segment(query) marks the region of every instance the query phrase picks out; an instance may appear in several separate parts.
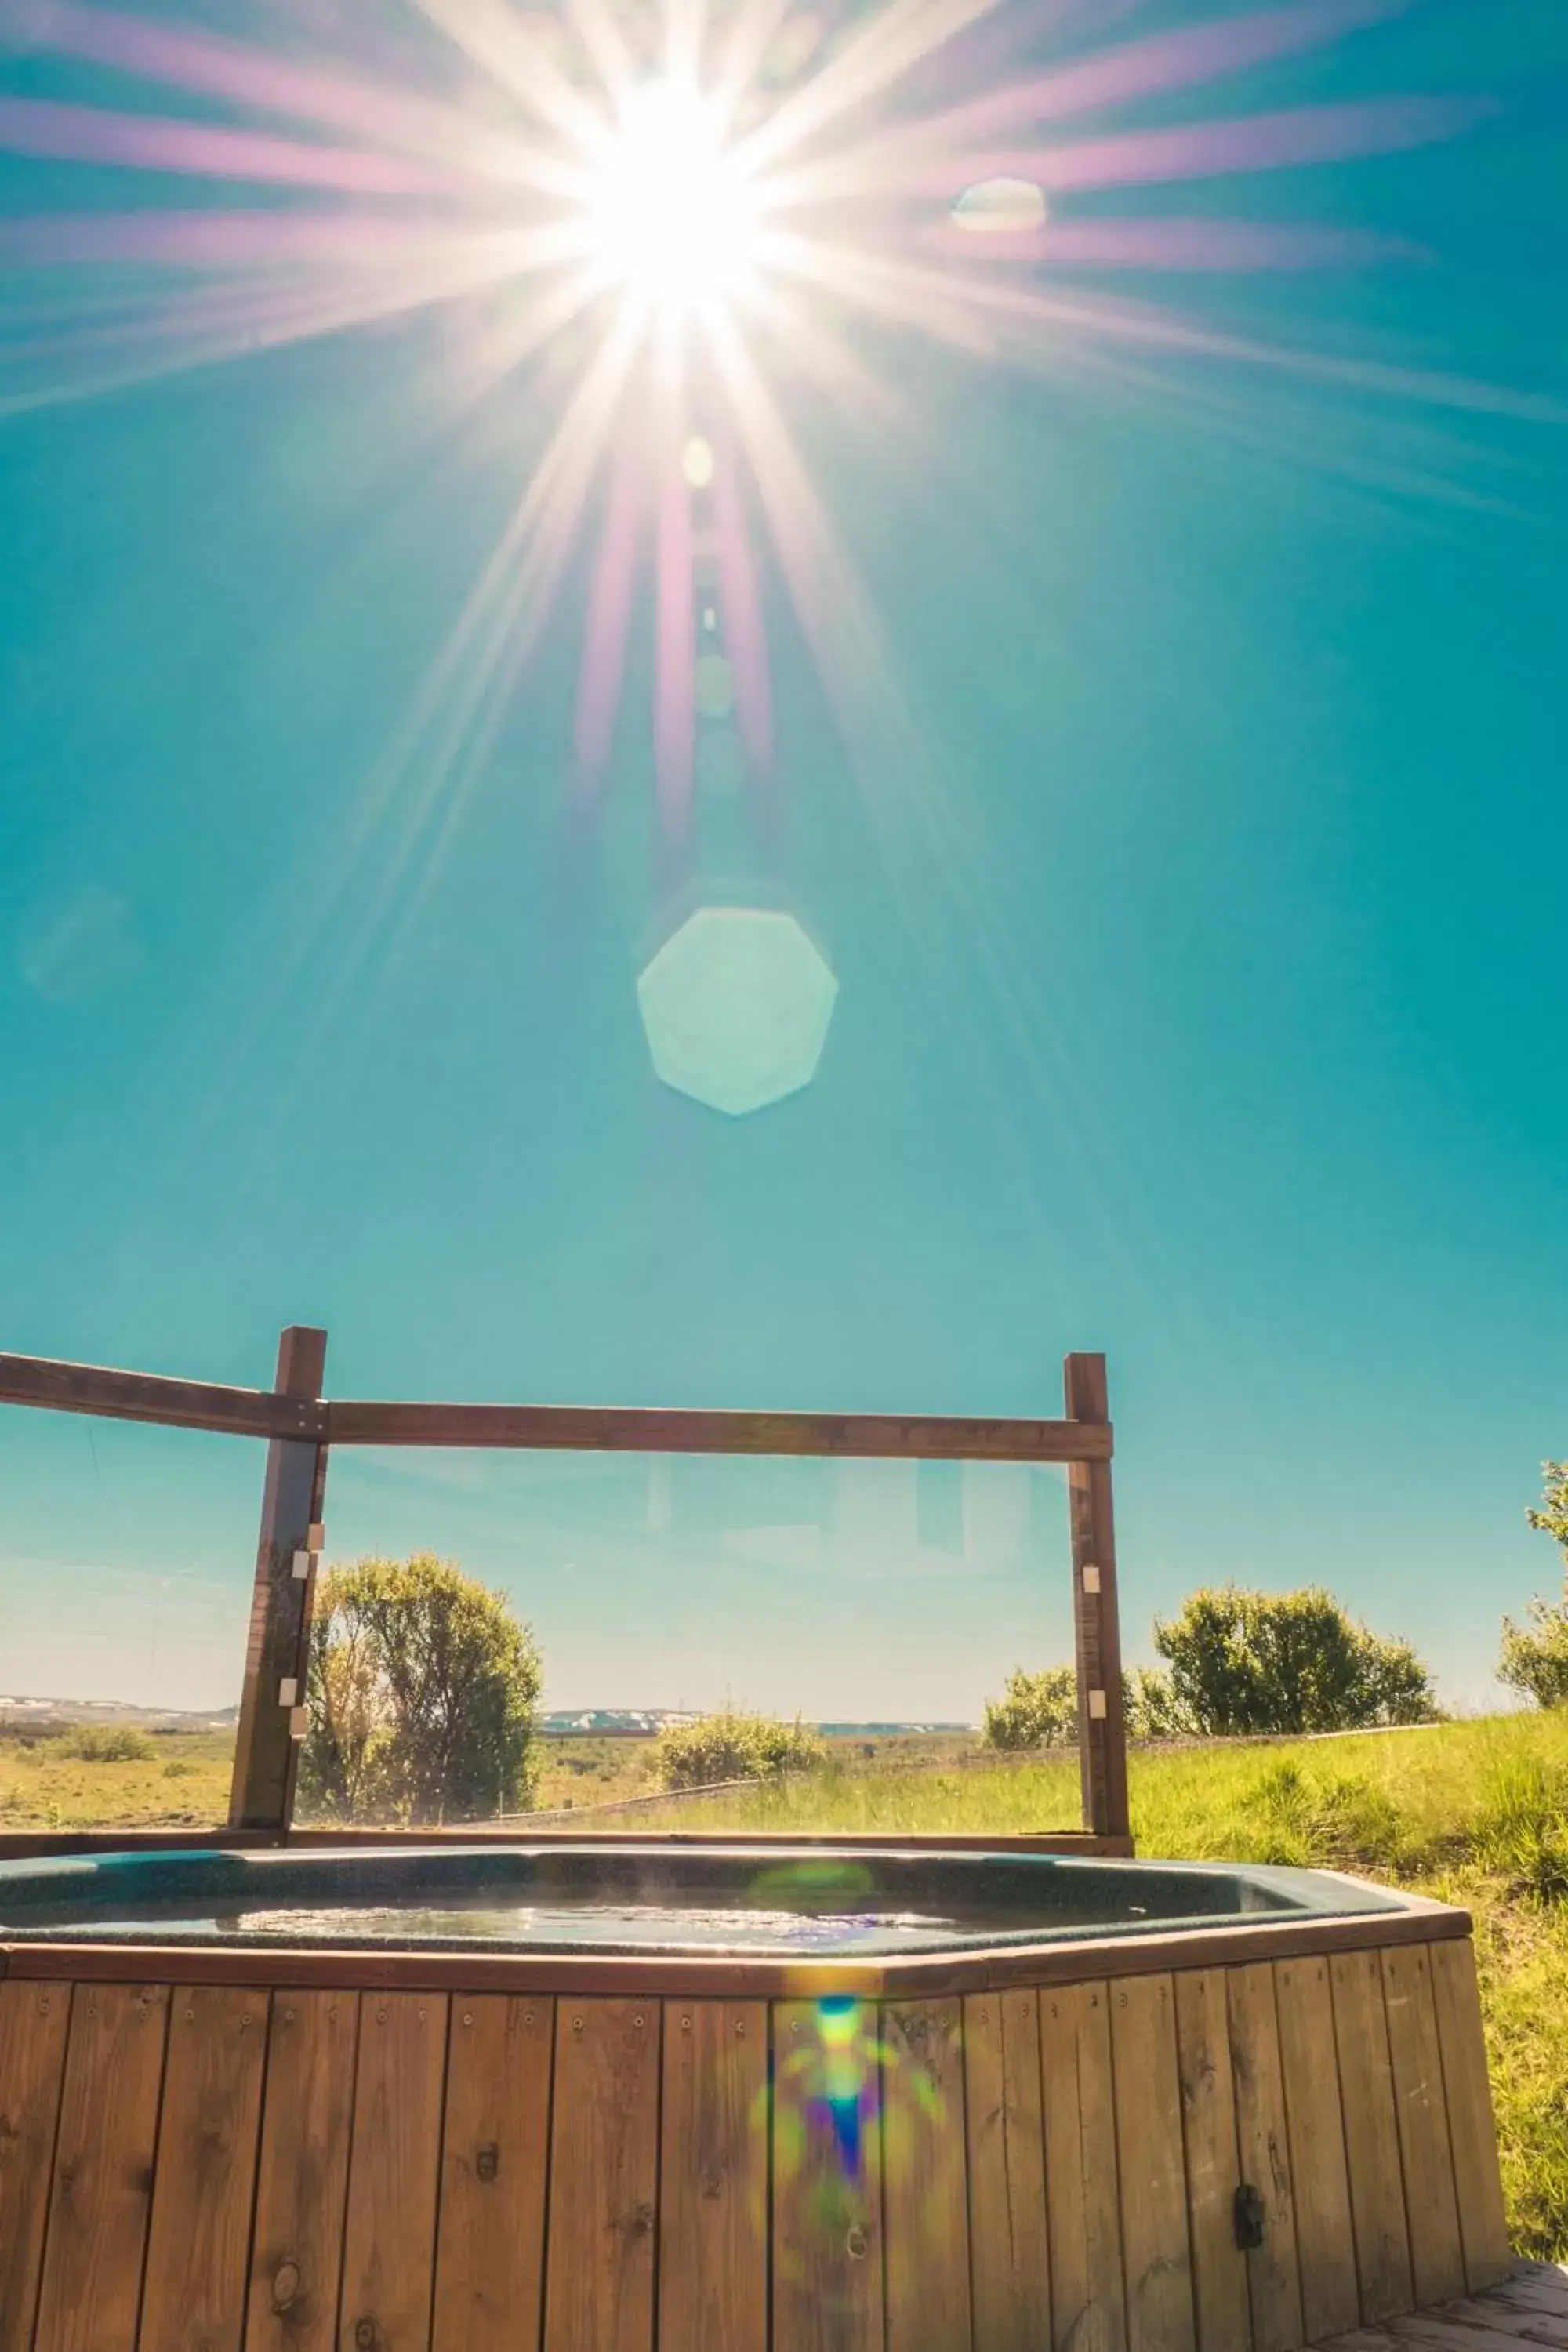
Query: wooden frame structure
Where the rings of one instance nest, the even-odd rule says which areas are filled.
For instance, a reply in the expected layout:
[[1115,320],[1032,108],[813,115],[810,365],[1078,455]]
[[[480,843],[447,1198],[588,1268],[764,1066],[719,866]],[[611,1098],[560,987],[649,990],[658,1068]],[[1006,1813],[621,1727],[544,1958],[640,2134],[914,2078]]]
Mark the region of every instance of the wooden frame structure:
[[[323,1394],[327,1334],[315,1327],[289,1326],[281,1334],[274,1389],[258,1391],[0,1352],[0,1402],[268,1440],[268,1458],[228,1824],[216,1840],[276,1843],[306,1835],[291,1826],[314,1585],[324,1538],[323,1514],[329,1453],[338,1445],[472,1448],[1046,1463],[1065,1465],[1068,1485],[1083,1829],[1022,1841],[985,1840],[1106,1853],[1131,1853],[1111,1486],[1112,1435],[1103,1356],[1069,1353],[1064,1366],[1064,1418],[1031,1420],[328,1400]],[[84,1843],[57,1836],[45,1841],[0,1839],[0,1853]],[[121,1833],[101,1843],[147,1843]]]

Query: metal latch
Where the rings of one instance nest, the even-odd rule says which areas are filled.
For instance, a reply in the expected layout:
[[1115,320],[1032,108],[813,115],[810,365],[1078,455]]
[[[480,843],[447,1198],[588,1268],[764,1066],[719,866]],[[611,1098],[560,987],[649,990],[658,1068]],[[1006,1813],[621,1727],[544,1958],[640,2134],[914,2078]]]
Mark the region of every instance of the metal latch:
[[1234,2235],[1237,2248],[1246,2251],[1260,2249],[1265,2242],[1265,2204],[1262,2193],[1254,2184],[1243,2183],[1237,2188],[1234,2199]]

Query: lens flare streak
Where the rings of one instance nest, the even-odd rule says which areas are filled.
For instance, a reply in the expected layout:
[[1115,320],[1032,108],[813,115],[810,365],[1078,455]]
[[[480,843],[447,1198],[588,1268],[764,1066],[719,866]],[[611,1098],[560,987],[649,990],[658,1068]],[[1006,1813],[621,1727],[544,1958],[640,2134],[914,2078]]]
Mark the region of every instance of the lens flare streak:
[[[0,261],[17,273],[0,308],[0,414],[445,307],[454,325],[448,393],[454,414],[511,377],[562,412],[370,797],[397,810],[362,919],[380,919],[409,870],[426,877],[580,547],[591,547],[574,734],[585,796],[609,770],[644,560],[653,583],[655,769],[661,824],[678,841],[691,828],[700,730],[732,719],[752,786],[767,782],[774,729],[764,622],[766,574],[780,576],[837,704],[867,710],[893,693],[874,614],[788,425],[774,377],[779,358],[878,436],[896,435],[906,404],[887,339],[916,336],[974,360],[1068,377],[1215,360],[1392,398],[1484,405],[1487,391],[1212,331],[1180,310],[1083,285],[1084,273],[1333,268],[1405,256],[1400,239],[1328,225],[1078,210],[1098,193],[1245,177],[1458,136],[1485,110],[1470,100],[1401,97],[1124,127],[1114,114],[1334,43],[1401,15],[1408,0],[1306,0],[1118,43],[1119,9],[1047,0],[889,0],[838,25],[785,0],[663,0],[656,18],[609,0],[572,0],[558,18],[495,0],[410,0],[402,28],[429,51],[415,77],[408,46],[361,58],[311,57],[71,0],[0,0],[0,37],[55,75],[59,95],[0,95],[0,149],[37,163],[134,175],[125,210],[48,208],[0,220]],[[567,381],[543,364],[568,325],[593,345]],[[699,660],[727,664],[717,704],[693,688]],[[156,181],[184,189],[177,206],[144,197]],[[711,456],[695,476],[685,457],[695,433]],[[164,94],[145,112],[127,100],[139,88]],[[1042,71],[1054,39],[1074,49]]]

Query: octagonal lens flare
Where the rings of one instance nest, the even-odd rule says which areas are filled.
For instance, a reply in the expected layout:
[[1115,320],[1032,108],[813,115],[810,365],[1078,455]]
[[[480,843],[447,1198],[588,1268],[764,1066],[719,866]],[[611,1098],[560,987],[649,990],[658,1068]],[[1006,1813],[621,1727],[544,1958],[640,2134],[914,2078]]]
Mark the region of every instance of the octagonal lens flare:
[[656,1074],[666,1085],[730,1117],[745,1116],[804,1088],[816,1074],[838,992],[835,975],[794,916],[749,908],[707,908],[693,914],[656,955],[637,981],[639,1005]]
[[754,211],[745,173],[725,151],[713,111],[697,89],[682,83],[664,80],[633,91],[623,104],[618,142],[602,173],[593,205],[594,243],[608,272],[633,296],[668,314],[679,315],[721,305],[746,281],[752,255]]

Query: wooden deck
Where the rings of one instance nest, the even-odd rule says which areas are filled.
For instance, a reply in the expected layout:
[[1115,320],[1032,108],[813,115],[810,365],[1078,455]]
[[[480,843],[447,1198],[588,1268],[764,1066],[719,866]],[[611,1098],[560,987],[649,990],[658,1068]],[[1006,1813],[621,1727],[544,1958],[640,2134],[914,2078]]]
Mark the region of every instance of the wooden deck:
[[1440,2303],[1374,2327],[1363,2327],[1326,2339],[1320,2352],[1523,2352],[1526,2346],[1549,2347],[1551,2352],[1568,2352],[1568,2268],[1520,2262],[1506,2279],[1482,2294]]

